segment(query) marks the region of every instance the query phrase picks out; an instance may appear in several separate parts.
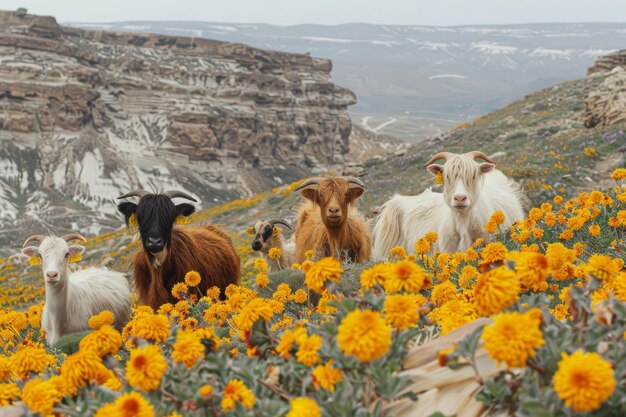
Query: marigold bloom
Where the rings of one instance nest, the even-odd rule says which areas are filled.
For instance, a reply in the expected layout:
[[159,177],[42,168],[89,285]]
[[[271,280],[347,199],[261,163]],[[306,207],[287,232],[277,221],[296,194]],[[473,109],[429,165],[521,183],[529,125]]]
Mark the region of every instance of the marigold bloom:
[[522,284],[527,288],[537,292],[539,289],[546,280],[549,273],[547,258],[543,254],[532,252],[520,252],[517,257],[515,267],[515,271]]
[[294,294],[293,296],[293,300],[297,303],[301,304],[306,302],[308,297],[307,293],[306,291],[302,289],[298,289]]
[[456,298],[457,292],[457,287],[453,283],[447,280],[445,282],[435,285],[432,290],[431,295],[431,300],[435,305],[440,306],[444,304],[448,301],[452,299]]
[[254,262],[255,269],[263,273],[267,273],[268,265],[267,266],[267,261],[263,258],[256,258]]
[[177,299],[182,299],[189,291],[189,287],[183,282],[177,282],[172,288],[171,292],[173,297]]
[[502,243],[498,242],[492,242],[487,244],[484,248],[481,253],[482,260],[481,264],[489,264],[499,262],[505,259],[506,255],[508,251]]
[[330,392],[334,392],[335,385],[343,379],[341,371],[332,367],[333,363],[333,360],[329,360],[325,365],[320,365],[316,366],[312,372],[312,378],[314,386],[317,388],[321,387],[326,390]]
[[136,319],[134,324],[130,333],[134,336],[151,340],[155,342],[163,342],[170,336],[170,325],[166,316],[154,314],[149,314]]
[[387,293],[404,290],[405,291],[414,292],[418,292],[423,288],[426,277],[426,273],[420,266],[413,262],[405,260],[388,265],[385,269],[386,276],[383,285]]
[[363,270],[360,275],[360,282],[363,289],[368,290],[377,284],[382,285],[387,277],[387,268],[389,264],[383,263],[379,263],[370,268]]
[[27,379],[30,373],[40,374],[47,368],[55,362],[54,357],[46,353],[46,349],[32,346],[25,346],[10,357],[10,365],[13,373],[17,374],[22,379]]
[[268,251],[268,255],[270,259],[274,259],[272,260],[278,259],[282,256],[282,252],[281,249],[273,247]]
[[438,233],[436,232],[429,232],[425,234],[423,238],[430,243],[433,244],[438,241]]
[[384,305],[384,310],[385,320],[395,328],[401,330],[403,330],[415,326],[419,319],[419,306],[416,298],[411,294],[393,294],[386,297]]
[[587,263],[587,269],[588,273],[594,276],[595,278],[609,283],[615,279],[618,275],[619,269],[611,257],[605,255],[597,254],[593,254],[589,259]]
[[290,405],[290,410],[285,417],[321,417],[321,412],[319,407],[315,400],[309,398],[303,397],[299,397],[291,400]]
[[508,368],[520,367],[524,367],[528,359],[534,357],[538,348],[544,345],[545,341],[540,328],[541,320],[539,311],[539,316],[531,310],[531,311],[521,314],[517,312],[503,313],[496,316],[492,325],[487,325],[483,330],[482,338],[485,342],[484,346],[491,358],[496,360],[498,363],[505,362]]
[[167,369],[167,363],[158,346],[154,345],[149,345],[143,348],[135,349],[130,352],[130,357],[126,364],[126,377],[129,384],[144,391],[152,391],[159,387],[162,377]]
[[108,310],[105,310],[95,315],[88,320],[88,326],[92,329],[96,330],[100,328],[105,325],[113,326],[115,318],[112,312]]
[[492,215],[490,219],[490,221],[494,222],[495,224],[499,225],[503,224],[505,220],[505,216],[503,212],[501,211],[495,211]]
[[17,399],[21,392],[19,388],[16,384],[12,383],[0,383],[0,406],[10,405],[13,401]]
[[177,334],[176,341],[173,345],[173,348],[171,356],[176,363],[184,363],[186,368],[190,368],[194,366],[198,359],[204,356],[205,349],[200,338],[193,330],[179,330]]
[[185,283],[190,287],[195,287],[199,285],[201,281],[201,277],[199,273],[196,271],[190,271],[188,272],[187,272],[184,278]]
[[213,393],[213,388],[212,386],[207,384],[200,387],[198,392],[200,396],[205,397],[210,397]]
[[416,254],[424,255],[430,252],[431,246],[432,244],[425,238],[420,238],[415,244],[415,250]]
[[572,354],[562,353],[562,358],[554,375],[554,390],[564,402],[576,412],[590,412],[599,408],[612,394],[616,385],[611,364],[604,360],[598,353],[584,353],[581,349]]
[[611,175],[611,179],[615,180],[615,181],[623,179],[626,179],[626,168],[617,168],[619,169],[615,169]]
[[78,351],[66,359],[61,365],[60,374],[70,386],[70,391],[83,387],[89,384],[93,381],[99,381],[103,382],[107,379],[109,370],[105,367],[97,353],[89,350],[85,351]]
[[101,357],[108,355],[115,355],[122,345],[122,335],[110,325],[102,325],[99,329],[87,335],[80,341],[79,346],[80,350],[89,350],[93,351]]
[[314,334],[313,335],[304,337],[299,340],[299,345],[298,350],[296,353],[296,357],[298,361],[308,367],[315,365],[320,359],[317,352],[321,348],[323,341],[322,337],[318,335]]
[[572,261],[574,257],[572,251],[564,246],[562,243],[557,242],[548,245],[546,252],[546,256],[548,261],[548,265],[551,271],[555,271],[561,269],[567,262]]
[[255,281],[256,285],[260,288],[265,288],[268,284],[269,286],[269,279],[267,274],[263,273],[258,273],[255,277]]
[[390,251],[390,257],[392,258],[401,259],[406,257],[406,250],[401,246],[394,246]]
[[485,229],[487,233],[494,234],[498,231],[498,226],[495,222],[491,221],[488,221],[485,225]]
[[94,417],[154,417],[154,408],[142,395],[137,392],[132,392],[119,396],[113,404],[106,404],[99,409],[94,415]]
[[223,397],[221,401],[221,408],[225,411],[235,409],[237,401],[245,408],[250,409],[254,406],[255,400],[254,394],[249,390],[241,380],[237,379],[232,379],[224,388]]
[[29,381],[24,385],[21,396],[22,401],[27,405],[30,410],[36,413],[40,413],[44,416],[49,416],[53,414],[53,409],[56,403],[62,400],[63,394],[57,390],[53,383],[36,378]]
[[316,262],[306,271],[305,280],[305,284],[309,289],[321,294],[325,289],[326,281],[339,282],[343,271],[339,261],[331,257],[326,257]]
[[265,299],[259,298],[255,298],[246,305],[236,317],[236,321],[239,327],[242,331],[246,332],[251,330],[255,322],[262,318],[266,321],[269,321],[272,317],[274,313],[271,306],[267,303]]
[[339,347],[344,354],[356,356],[360,361],[367,362],[377,359],[385,354],[388,350],[391,343],[391,336],[392,330],[381,317],[379,313],[368,309],[366,310],[355,310],[349,313],[342,321],[338,329],[337,340]]
[[474,301],[478,314],[485,316],[498,313],[502,310],[511,306],[518,298],[518,294],[520,290],[520,283],[514,272],[509,270],[504,267],[499,267],[481,275],[478,279],[474,287]]
[[478,316],[475,308],[473,304],[459,297],[449,301],[439,308],[434,310],[428,316],[431,322],[436,322],[441,328],[441,334],[444,335],[454,330],[463,325],[475,320]]

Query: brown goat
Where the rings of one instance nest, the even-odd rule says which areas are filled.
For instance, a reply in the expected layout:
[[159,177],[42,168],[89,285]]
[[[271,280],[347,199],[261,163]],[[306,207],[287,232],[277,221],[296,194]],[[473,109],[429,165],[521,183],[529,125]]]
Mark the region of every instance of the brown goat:
[[303,197],[310,201],[300,208],[297,220],[295,236],[296,252],[296,262],[301,263],[306,260],[305,252],[312,249],[319,255],[340,258],[347,258],[356,263],[365,262],[371,260],[372,239],[371,234],[362,215],[355,208],[355,201],[362,195],[365,190],[363,183],[356,178],[349,177],[345,178],[316,178],[307,181],[297,188]]
[[134,279],[139,298],[139,303],[150,306],[155,309],[165,303],[173,303],[177,301],[170,292],[176,283],[183,282],[187,272],[196,271],[201,275],[201,281],[197,288],[204,295],[211,286],[219,286],[223,297],[225,288],[230,284],[238,283],[240,272],[240,260],[229,236],[219,228],[213,225],[193,228],[181,228],[173,227],[177,216],[188,216],[194,212],[194,206],[184,203],[175,206],[171,199],[177,197],[196,201],[191,197],[178,191],[166,192],[162,194],[152,194],[142,190],[136,190],[119,198],[140,197],[138,204],[127,202],[120,203],[117,208],[125,215],[127,224],[132,224],[131,218],[135,215],[143,246],[133,258]]

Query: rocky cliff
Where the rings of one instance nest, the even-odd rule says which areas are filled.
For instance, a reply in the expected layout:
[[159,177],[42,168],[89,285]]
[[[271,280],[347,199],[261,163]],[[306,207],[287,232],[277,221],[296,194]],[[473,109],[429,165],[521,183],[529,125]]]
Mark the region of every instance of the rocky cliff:
[[198,197],[205,206],[252,194],[351,160],[350,147],[351,121],[346,109],[357,100],[352,92],[330,82],[331,61],[310,56],[267,51],[240,44],[185,37],[92,31],[60,26],[53,17],[33,16],[22,11],[0,13],[0,212],[0,244],[11,236],[11,230],[80,230],[93,233],[121,224],[115,213],[114,198],[120,191],[138,187],[183,189]]
[[593,66],[588,69],[588,74],[604,78],[603,82],[595,89],[588,94],[585,100],[585,111],[583,115],[584,121],[586,127],[593,127],[597,126],[606,127],[626,121],[626,49],[622,51],[599,58]]

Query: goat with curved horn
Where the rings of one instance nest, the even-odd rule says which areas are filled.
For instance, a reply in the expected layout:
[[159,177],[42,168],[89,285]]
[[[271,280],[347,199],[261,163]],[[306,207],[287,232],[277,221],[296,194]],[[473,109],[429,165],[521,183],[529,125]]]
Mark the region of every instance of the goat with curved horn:
[[64,241],[69,242],[73,240],[87,241],[87,239],[81,235],[76,233],[72,233],[68,234],[61,236],[61,239],[66,240]]
[[296,188],[294,191],[300,191],[304,189],[311,188],[317,188],[321,182],[322,178],[313,178],[306,181]]
[[121,199],[132,197],[136,197],[134,196],[141,198],[146,195],[151,194],[151,193],[143,189],[137,189],[129,192],[120,196],[116,198]]
[[24,242],[22,246],[25,247],[26,247],[27,244],[33,241],[43,242],[42,241],[47,237],[45,236],[40,234],[36,234],[28,237]]
[[496,163],[482,152],[480,151],[471,151],[466,154],[474,159],[481,159],[489,163],[495,164]]
[[353,188],[353,185],[365,189],[365,186],[363,182],[359,179],[355,177],[342,177],[347,181],[348,181],[350,188]]
[[279,219],[274,219],[269,221],[269,223],[273,226],[276,224],[281,224],[287,227],[288,229],[293,230],[292,226],[287,223],[286,221]]
[[170,190],[165,192],[164,191],[163,195],[171,199],[176,198],[183,198],[194,202],[198,201],[193,197],[186,193],[182,191],[176,190]]
[[427,167],[432,164],[438,160],[442,159],[446,160],[448,159],[453,155],[449,152],[440,152],[436,154],[422,166]]

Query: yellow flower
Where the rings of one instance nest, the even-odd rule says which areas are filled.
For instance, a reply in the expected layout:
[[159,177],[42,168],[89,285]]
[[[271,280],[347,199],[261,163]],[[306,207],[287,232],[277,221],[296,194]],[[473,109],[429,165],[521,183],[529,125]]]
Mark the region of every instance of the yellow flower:
[[14,354],[10,358],[10,364],[12,371],[22,379],[27,379],[30,373],[40,374],[47,368],[54,363],[54,356],[47,354],[45,349],[32,346],[26,346]]
[[96,330],[105,325],[113,326],[114,322],[114,316],[112,312],[108,310],[104,310],[98,314],[91,317],[88,321],[88,326],[92,329]]
[[558,320],[564,320],[568,318],[570,314],[569,315],[569,310],[567,305],[565,304],[557,304],[551,311],[552,315]]
[[177,299],[182,299],[189,291],[188,285],[183,282],[177,282],[172,288],[171,292],[173,297]]
[[255,269],[263,273],[267,273],[268,268],[267,261],[263,258],[258,258],[254,260]]
[[615,169],[611,175],[611,179],[615,180],[615,181],[619,180],[624,179],[626,178],[626,168],[617,168],[619,169]]
[[204,397],[208,397],[212,396],[213,392],[213,388],[212,386],[207,384],[200,387],[198,392],[200,396]]
[[570,355],[562,352],[562,358],[554,375],[554,390],[564,402],[576,412],[588,412],[598,409],[612,394],[616,385],[611,364],[604,360],[598,353],[584,353],[581,349]]
[[605,255],[595,254],[589,258],[587,265],[587,269],[588,273],[592,275],[597,279],[607,282],[612,282],[617,276],[619,272],[619,269],[611,257]]
[[87,335],[80,341],[79,346],[80,350],[90,350],[94,352],[99,356],[102,357],[106,355],[116,355],[122,344],[122,338],[119,332],[109,325],[102,325],[99,329]]
[[138,318],[131,331],[132,336],[140,337],[151,340],[158,343],[166,340],[170,334],[170,325],[166,316],[154,314],[148,314],[148,315]]
[[299,347],[296,353],[296,357],[298,361],[308,367],[312,366],[317,363],[320,359],[317,352],[322,345],[323,341],[322,337],[318,335],[314,334],[313,335],[304,337],[299,341]]
[[137,392],[132,392],[119,396],[113,404],[106,404],[99,409],[94,415],[94,417],[154,417],[154,408],[142,395]]
[[591,236],[596,237],[598,237],[601,233],[601,228],[599,225],[595,224],[588,228],[588,230]]
[[355,310],[349,313],[342,321],[338,328],[337,341],[340,349],[346,355],[354,355],[361,361],[366,362],[370,362],[383,356],[388,350],[391,343],[391,337],[392,329],[381,317],[379,312],[367,309],[365,310]]
[[177,334],[176,341],[173,345],[173,348],[171,356],[173,360],[177,363],[183,362],[186,368],[190,368],[194,366],[198,359],[204,356],[205,350],[201,340],[195,332],[191,330],[179,330]]
[[306,302],[308,297],[307,293],[306,291],[302,289],[298,289],[294,294],[293,296],[293,300],[297,303],[301,304]]
[[495,224],[499,225],[503,224],[505,220],[505,216],[503,212],[501,211],[497,211],[493,213],[490,219],[490,221],[494,222]]
[[433,244],[438,240],[438,233],[436,232],[429,232],[425,234],[423,238],[430,243]]
[[503,309],[510,307],[518,298],[518,294],[520,290],[520,282],[516,277],[514,272],[509,270],[504,267],[500,267],[480,275],[474,287],[474,302],[478,314],[485,316],[498,313]]
[[69,390],[74,392],[76,388],[84,387],[94,381],[104,381],[108,375],[109,370],[105,367],[97,353],[92,351],[79,351],[67,358],[61,365],[60,374],[66,381],[69,385]]
[[268,251],[268,255],[270,259],[279,259],[282,255],[282,251],[278,248],[273,247]]
[[201,277],[199,273],[195,271],[190,271],[188,272],[187,272],[184,278],[185,283],[190,287],[195,287],[199,285],[201,281]]
[[483,260],[480,264],[489,264],[499,262],[505,259],[507,252],[508,252],[506,248],[502,243],[498,242],[491,242],[486,245],[481,252],[481,256]]
[[538,291],[539,289],[546,280],[549,273],[547,258],[543,254],[532,252],[522,252],[516,254],[517,260],[516,258],[515,270],[519,279],[526,288]]
[[557,242],[548,245],[546,252],[546,256],[548,261],[548,265],[551,270],[554,271],[560,270],[565,264],[573,259],[573,255],[571,250],[566,248],[563,244]]
[[385,320],[395,328],[402,330],[415,326],[419,319],[419,306],[416,298],[411,294],[397,294],[393,295],[388,295],[385,300],[384,307]]
[[388,264],[383,263],[379,263],[370,268],[363,270],[360,275],[360,282],[362,287],[366,290],[370,289],[377,284],[382,285],[386,279]]
[[312,372],[312,378],[314,386],[317,388],[321,387],[326,390],[330,392],[334,392],[335,385],[342,380],[342,374],[340,370],[332,368],[333,362],[334,361],[330,360],[324,365],[320,365],[316,366]]
[[321,294],[324,293],[326,281],[339,282],[341,277],[342,270],[340,262],[331,257],[326,257],[314,263],[306,273],[305,278],[305,283],[309,289]]
[[538,310],[532,310],[522,314],[517,312],[505,313],[500,314],[494,318],[493,324],[485,326],[483,331],[482,338],[485,342],[484,346],[491,358],[496,360],[498,363],[505,362],[508,368],[520,367],[524,367],[528,359],[534,357],[538,348],[544,345],[545,341],[542,333],[540,329],[541,321],[541,312]]
[[53,409],[56,403],[62,400],[63,394],[57,390],[53,383],[36,378],[29,381],[24,385],[21,397],[22,401],[26,404],[31,411],[42,414],[44,416],[49,416],[53,415]]
[[0,406],[10,405],[20,394],[20,389],[16,384],[12,383],[0,383]]
[[406,260],[404,260],[388,265],[385,269],[386,276],[383,283],[386,292],[389,293],[403,290],[411,292],[418,292],[423,288],[426,277],[426,273],[420,266],[413,262]]
[[232,379],[224,388],[224,393],[221,402],[221,408],[225,411],[235,409],[236,402],[239,402],[244,408],[250,409],[254,406],[255,400],[254,394],[249,390],[241,380],[237,379]]
[[422,255],[426,254],[430,251],[432,244],[425,238],[420,238],[415,244],[415,250],[416,254],[418,254]]
[[260,288],[265,288],[269,283],[269,279],[267,274],[261,272],[256,275],[255,278],[256,285]]
[[441,328],[441,334],[444,335],[456,329],[461,326],[474,320],[478,317],[474,305],[461,297],[449,301],[439,308],[434,310],[428,316],[431,321],[436,321]]
[[401,246],[394,246],[390,251],[390,257],[392,258],[401,259],[406,257],[406,250]]
[[457,289],[455,285],[448,280],[440,284],[434,286],[431,293],[431,300],[435,305],[440,306],[444,304],[448,301],[452,299],[456,298],[457,293]]
[[158,346],[154,345],[149,345],[143,348],[135,349],[130,352],[130,357],[126,364],[126,377],[129,384],[133,387],[138,388],[144,391],[152,391],[159,387],[162,377],[167,369],[167,363]]
[[292,399],[290,403],[290,411],[286,415],[286,417],[321,417],[321,412],[319,407],[315,400],[309,398],[303,397],[298,397]]
[[498,230],[498,227],[496,223],[491,221],[488,221],[485,225],[485,229],[487,233],[491,234],[495,234]]
[[262,298],[255,298],[247,304],[237,316],[236,321],[239,327],[242,331],[247,332],[251,330],[255,322],[261,318],[268,322],[271,319],[274,313],[270,305]]
[[307,260],[310,260],[314,258],[315,256],[316,255],[314,250],[308,250],[306,251],[305,252],[305,256]]

